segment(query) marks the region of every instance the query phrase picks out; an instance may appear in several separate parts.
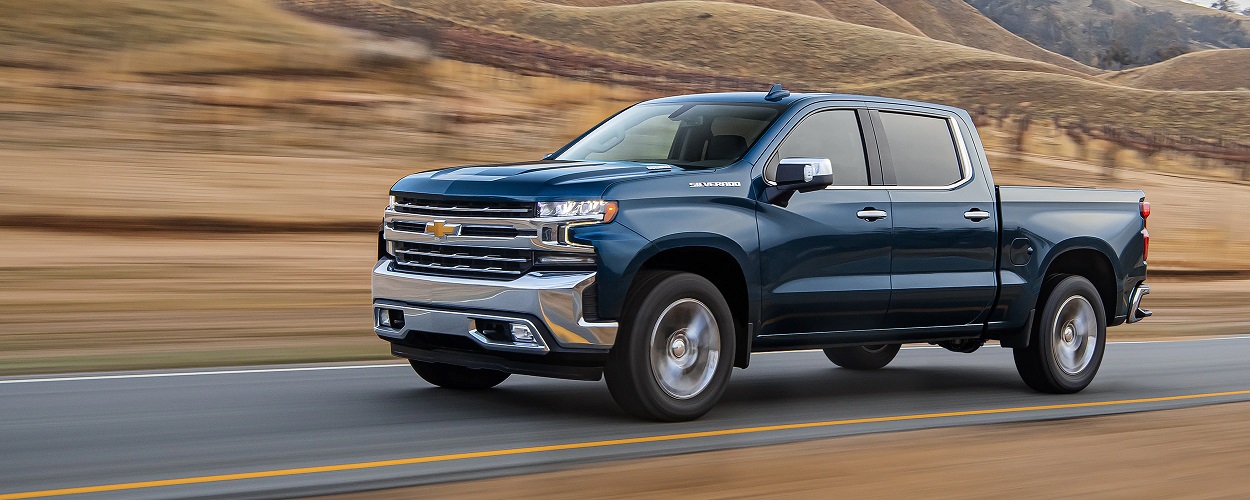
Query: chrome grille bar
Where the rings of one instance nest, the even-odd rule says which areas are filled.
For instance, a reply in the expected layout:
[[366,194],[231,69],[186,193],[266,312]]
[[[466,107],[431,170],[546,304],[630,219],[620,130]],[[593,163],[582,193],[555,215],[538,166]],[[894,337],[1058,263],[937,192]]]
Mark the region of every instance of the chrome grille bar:
[[408,262],[401,262],[396,265],[400,267],[411,267],[434,270],[445,271],[456,271],[490,273],[503,275],[518,276],[525,273],[518,271],[505,270],[500,268],[482,268],[469,266],[465,265],[449,266]]
[[532,211],[528,209],[496,208],[478,208],[456,207],[439,207],[419,205],[413,205],[397,203],[395,207],[418,211],[462,212],[485,213],[500,214],[504,213],[523,214],[527,214]]
[[484,200],[465,200],[447,199],[432,197],[396,196],[394,210],[398,212],[423,215],[462,217],[479,217],[522,218],[535,216],[537,207],[536,203],[528,202]]
[[395,254],[404,255],[415,255],[428,257],[445,258],[465,259],[498,262],[524,263],[529,262],[529,259],[523,258],[513,258],[485,255],[473,255],[465,253],[453,253],[427,252],[411,250],[397,250]]

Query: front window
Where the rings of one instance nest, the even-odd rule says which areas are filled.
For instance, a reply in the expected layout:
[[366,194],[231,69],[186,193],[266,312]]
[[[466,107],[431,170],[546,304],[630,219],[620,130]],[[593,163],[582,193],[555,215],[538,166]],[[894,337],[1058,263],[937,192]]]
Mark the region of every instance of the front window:
[[564,160],[627,161],[663,163],[689,167],[718,167],[728,165],[739,160],[770,126],[783,109],[783,105],[740,104],[641,104],[625,110],[600,126],[572,145],[555,159]]

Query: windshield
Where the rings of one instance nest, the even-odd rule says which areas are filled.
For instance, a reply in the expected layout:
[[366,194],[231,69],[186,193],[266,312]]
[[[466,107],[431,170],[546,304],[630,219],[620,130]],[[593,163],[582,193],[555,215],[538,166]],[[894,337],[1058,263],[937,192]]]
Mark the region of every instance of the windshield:
[[618,114],[573,144],[555,159],[570,160],[626,161],[664,163],[690,167],[716,167],[728,165],[740,159],[759,138],[781,112],[784,106],[755,104],[643,104],[632,107]]

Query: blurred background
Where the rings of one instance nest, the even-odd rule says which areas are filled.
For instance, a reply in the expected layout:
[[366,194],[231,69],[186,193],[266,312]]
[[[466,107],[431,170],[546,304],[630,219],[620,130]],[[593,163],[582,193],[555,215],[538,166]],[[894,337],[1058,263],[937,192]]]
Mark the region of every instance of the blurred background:
[[1241,225],[1250,208],[1250,47],[1250,12],[1230,1],[1196,4],[1173,0],[770,0],[649,2],[645,0],[41,0],[0,2],[0,374],[388,358],[387,346],[373,336],[369,316],[369,271],[375,257],[375,233],[390,184],[408,173],[460,164],[538,159],[610,114],[639,100],[678,93],[759,90],[779,81],[794,90],[871,94],[939,102],[970,109],[979,124],[998,183],[1145,189],[1151,204],[1153,320],[1110,331],[1113,339],[1244,333],[1250,328],[1250,236]]

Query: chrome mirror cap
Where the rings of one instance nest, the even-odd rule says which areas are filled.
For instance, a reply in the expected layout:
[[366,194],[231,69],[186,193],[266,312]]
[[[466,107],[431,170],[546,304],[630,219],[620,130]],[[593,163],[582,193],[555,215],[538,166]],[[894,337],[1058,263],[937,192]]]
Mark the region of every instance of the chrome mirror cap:
[[820,190],[833,185],[834,179],[832,164],[828,158],[785,158],[780,161],[777,168],[775,178],[776,185],[765,190],[767,203],[785,207],[793,195],[798,192],[807,192]]

